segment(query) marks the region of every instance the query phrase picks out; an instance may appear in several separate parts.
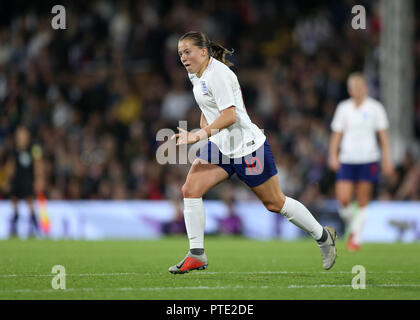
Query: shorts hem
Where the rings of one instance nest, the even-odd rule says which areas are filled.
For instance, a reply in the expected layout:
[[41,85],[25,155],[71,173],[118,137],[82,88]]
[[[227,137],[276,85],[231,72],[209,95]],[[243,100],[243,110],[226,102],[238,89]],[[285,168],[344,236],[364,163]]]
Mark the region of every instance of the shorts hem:
[[275,172],[275,173],[268,177],[262,181],[258,181],[258,183],[254,184],[249,184],[245,181],[241,179],[248,187],[253,188],[261,185],[267,181],[274,176],[278,174],[278,172]]

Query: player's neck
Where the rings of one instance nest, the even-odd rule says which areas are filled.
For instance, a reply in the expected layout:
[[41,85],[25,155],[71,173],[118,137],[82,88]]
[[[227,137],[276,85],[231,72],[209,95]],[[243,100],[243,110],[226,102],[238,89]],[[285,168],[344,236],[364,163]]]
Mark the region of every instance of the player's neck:
[[207,58],[207,62],[206,60],[199,72],[197,72],[197,77],[200,78],[201,78],[202,75],[208,66],[210,61],[210,57],[208,60]]
[[354,102],[354,103],[357,108],[361,106],[363,103],[366,97],[360,97],[362,98],[354,99],[353,98]]

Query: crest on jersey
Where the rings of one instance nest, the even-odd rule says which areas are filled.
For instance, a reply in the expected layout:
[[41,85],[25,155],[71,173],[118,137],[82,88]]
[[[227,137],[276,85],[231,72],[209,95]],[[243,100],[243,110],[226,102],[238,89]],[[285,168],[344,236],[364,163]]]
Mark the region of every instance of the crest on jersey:
[[205,81],[200,81],[201,85],[201,89],[203,94],[208,94],[208,92],[209,94],[208,89],[206,85]]
[[367,112],[363,112],[362,115],[363,120],[366,120],[368,118],[369,114]]

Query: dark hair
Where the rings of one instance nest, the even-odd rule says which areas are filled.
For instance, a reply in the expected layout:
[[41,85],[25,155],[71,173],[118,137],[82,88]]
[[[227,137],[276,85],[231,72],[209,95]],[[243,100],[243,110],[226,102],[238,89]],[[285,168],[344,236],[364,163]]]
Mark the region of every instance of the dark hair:
[[228,50],[219,44],[209,40],[209,39],[205,33],[197,31],[190,31],[180,37],[179,41],[185,40],[187,39],[192,41],[194,45],[200,48],[207,48],[210,56],[222,62],[229,67],[234,65],[230,61],[226,60],[226,54],[232,55],[235,50]]

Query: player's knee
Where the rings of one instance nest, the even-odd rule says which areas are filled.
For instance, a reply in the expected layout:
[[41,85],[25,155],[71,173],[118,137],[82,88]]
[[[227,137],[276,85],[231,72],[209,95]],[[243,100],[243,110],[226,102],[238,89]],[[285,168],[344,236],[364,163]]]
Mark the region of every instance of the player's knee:
[[266,203],[265,206],[267,209],[268,210],[275,213],[280,213],[281,210],[280,206],[279,206],[275,203],[269,202],[271,203]]
[[338,199],[341,206],[346,207],[351,204],[351,200],[347,198],[340,198]]
[[188,196],[190,192],[190,189],[188,185],[187,184],[186,182],[182,187],[181,190],[184,198],[188,198],[187,194]]
[[268,210],[275,213],[281,213],[281,211],[284,205],[285,200],[285,196],[283,194],[277,198],[275,201],[268,201],[264,203],[264,204],[267,209]]
[[359,207],[366,207],[368,205],[369,201],[368,199],[358,199],[357,203]]
[[193,186],[193,184],[186,182],[182,187],[182,193],[184,198],[198,198],[202,196],[201,192],[200,192],[199,188]]

